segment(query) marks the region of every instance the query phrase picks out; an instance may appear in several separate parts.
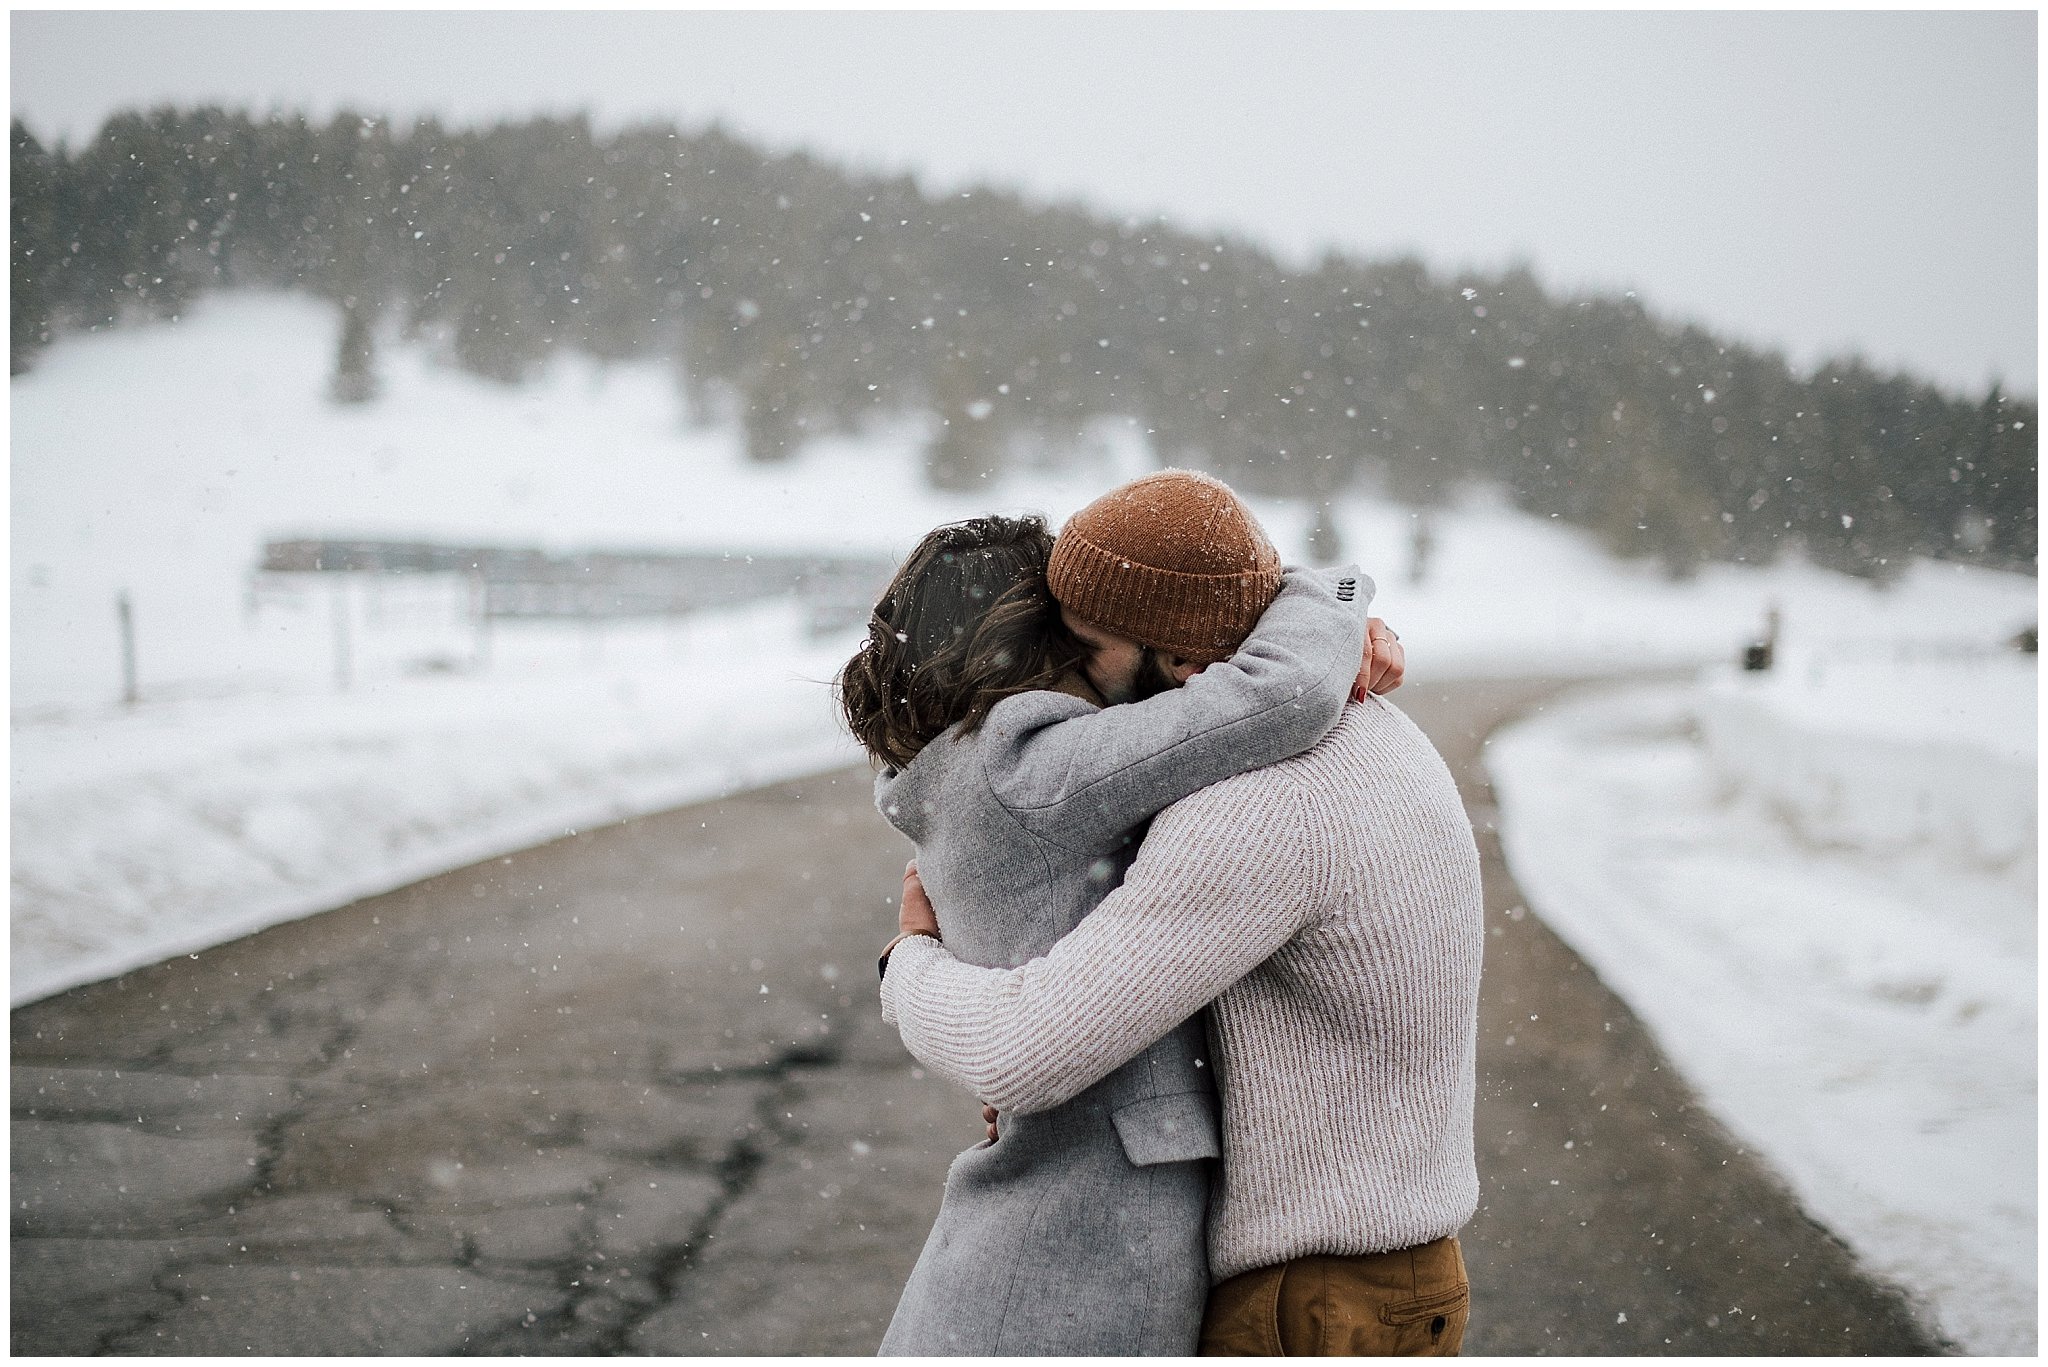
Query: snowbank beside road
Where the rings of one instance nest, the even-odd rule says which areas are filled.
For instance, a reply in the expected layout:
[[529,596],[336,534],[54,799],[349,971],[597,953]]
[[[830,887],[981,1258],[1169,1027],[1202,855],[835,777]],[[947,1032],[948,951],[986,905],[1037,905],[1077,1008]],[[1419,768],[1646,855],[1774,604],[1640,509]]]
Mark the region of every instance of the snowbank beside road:
[[2031,656],[2007,655],[1946,661],[1933,658],[1895,667],[1794,655],[1768,675],[1729,675],[1697,701],[1707,764],[1726,791],[1763,805],[1808,844],[1867,851],[1922,849],[1959,864],[2032,878],[2037,834],[2037,669]]
[[2036,895],[2031,820],[2018,858],[2010,801],[2032,810],[2033,661],[1898,664],[1867,660],[1771,679],[1603,692],[1564,703],[1495,736],[1487,748],[1507,855],[1534,909],[1636,1010],[1717,1116],[1785,1176],[1809,1212],[1850,1243],[1871,1270],[1921,1298],[1942,1330],[1972,1353],[2031,1354],[2036,1348]]

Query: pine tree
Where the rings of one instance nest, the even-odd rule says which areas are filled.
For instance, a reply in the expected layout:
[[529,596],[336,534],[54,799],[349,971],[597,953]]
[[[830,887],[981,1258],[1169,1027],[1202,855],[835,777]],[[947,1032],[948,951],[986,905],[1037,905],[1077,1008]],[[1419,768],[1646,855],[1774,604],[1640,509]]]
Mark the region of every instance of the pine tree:
[[[930,415],[940,426],[926,457],[934,481],[979,488],[1018,444],[1071,451],[1102,416],[1137,419],[1162,458],[1216,471],[1250,491],[1326,502],[1362,479],[1425,514],[1473,480],[1503,487],[1519,507],[1592,529],[1620,553],[1655,556],[1674,574],[1712,558],[1767,559],[1796,538],[1824,563],[1863,574],[1894,573],[1910,554],[1964,555],[2031,570],[2036,543],[2036,405],[1997,391],[1979,401],[1846,361],[1804,379],[1780,358],[1658,320],[1638,300],[1553,295],[1527,269],[1436,277],[1417,259],[1363,262],[1332,254],[1303,272],[1252,245],[988,192],[925,194],[912,178],[849,174],[802,155],[772,155],[725,134],[648,124],[599,141],[583,119],[546,119],[459,131],[426,120],[404,131],[346,114],[326,122],[202,109],[118,113],[78,155],[44,150],[17,122],[13,149],[12,366],[18,373],[57,328],[101,326],[135,310],[175,314],[195,292],[240,284],[309,289],[342,310],[331,393],[353,403],[375,392],[374,331],[388,310],[402,337],[441,339],[464,368],[516,384],[566,345],[603,357],[662,356],[676,371],[693,421],[739,421],[753,459],[784,460],[815,436],[892,416]],[[1981,550],[1954,540],[1964,511],[1989,520]]]
[[59,234],[62,208],[58,201],[60,174],[56,161],[17,118],[12,125],[10,201],[13,230],[10,270],[11,375],[26,372],[36,353],[50,341],[61,284],[59,276],[69,258]]

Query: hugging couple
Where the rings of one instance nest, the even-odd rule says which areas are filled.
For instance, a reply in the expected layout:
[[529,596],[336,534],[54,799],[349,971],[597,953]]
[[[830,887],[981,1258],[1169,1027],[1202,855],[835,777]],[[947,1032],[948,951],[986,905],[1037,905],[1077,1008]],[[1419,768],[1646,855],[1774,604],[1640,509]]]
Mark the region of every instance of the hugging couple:
[[901,905],[901,930],[882,957],[882,1009],[918,1060],[982,1098],[990,1136],[951,1165],[940,1213],[880,1346],[884,1355],[1456,1355],[1469,1298],[1456,1232],[1475,1211],[1474,1050],[1482,929],[1478,853],[1451,774],[1418,728],[1374,691],[1397,687],[1405,660],[1391,630],[1366,614],[1374,586],[1358,571],[1285,570],[1250,512],[1226,484],[1170,469],[1124,484],[1077,513],[1054,540],[1040,519],[987,517],[939,528],[918,545],[876,607],[869,638],[839,677],[848,724],[879,765],[877,805],[917,847]]

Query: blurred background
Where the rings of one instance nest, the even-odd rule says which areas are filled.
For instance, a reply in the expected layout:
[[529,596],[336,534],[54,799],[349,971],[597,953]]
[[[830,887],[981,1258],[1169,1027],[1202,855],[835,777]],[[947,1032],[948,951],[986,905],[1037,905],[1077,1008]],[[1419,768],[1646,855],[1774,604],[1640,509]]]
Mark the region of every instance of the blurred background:
[[[1246,494],[1290,561],[1363,564],[1421,682],[1534,677],[1637,682],[1504,738],[1493,760],[1506,841],[1534,907],[1631,1002],[1738,1132],[1761,1143],[1833,1228],[1939,1309],[1941,1329],[1974,1351],[2031,1350],[2037,319],[2037,18],[2031,13],[15,13],[11,16],[12,994],[17,1005],[579,829],[858,763],[828,689],[894,564],[933,524],[990,510],[1064,516],[1118,481],[1166,463],[1213,471]],[[1955,1182],[1882,1187],[1896,1135],[1851,1143],[1871,1112],[1980,1135]],[[1770,1119],[1815,1090],[1844,1097],[1829,1137]],[[1756,1065],[1793,1037],[1834,1042],[1760,1092]],[[2000,1251],[1952,1287],[1941,1268],[1987,1240]],[[1783,1030],[1724,1038],[1729,1014]]]

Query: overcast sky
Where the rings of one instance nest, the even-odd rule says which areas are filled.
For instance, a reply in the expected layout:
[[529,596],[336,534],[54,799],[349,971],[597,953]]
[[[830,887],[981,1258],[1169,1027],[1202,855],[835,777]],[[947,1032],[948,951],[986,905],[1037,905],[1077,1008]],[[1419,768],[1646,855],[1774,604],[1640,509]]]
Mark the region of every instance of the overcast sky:
[[1411,250],[1442,270],[1525,261],[1552,287],[1634,287],[1652,308],[1783,349],[1800,365],[1847,350],[1976,390],[1997,373],[2014,389],[2036,392],[2036,16],[2032,13],[1363,13],[13,12],[12,108],[39,136],[81,144],[113,109],[166,101],[441,116],[462,121],[584,109],[605,125],[651,116],[698,126],[713,120],[780,149],[802,146],[864,168],[915,171],[930,188],[987,180],[1121,214],[1160,212],[1195,230],[1232,229],[1301,262],[1329,244],[1367,255]]

